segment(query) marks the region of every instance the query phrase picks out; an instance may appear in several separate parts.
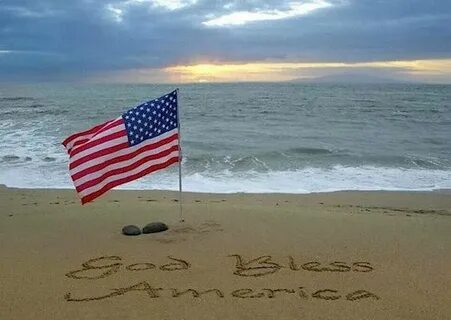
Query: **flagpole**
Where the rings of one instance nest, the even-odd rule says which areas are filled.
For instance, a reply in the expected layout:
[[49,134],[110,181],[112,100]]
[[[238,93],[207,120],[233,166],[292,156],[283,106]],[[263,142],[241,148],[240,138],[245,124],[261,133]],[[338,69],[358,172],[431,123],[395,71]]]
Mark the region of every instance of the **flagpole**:
[[181,136],[180,122],[179,109],[179,105],[180,107],[179,98],[179,88],[176,89],[177,93],[177,118],[178,138],[179,159],[178,164],[179,162],[179,216],[180,222],[184,222],[183,216],[182,205],[182,157]]

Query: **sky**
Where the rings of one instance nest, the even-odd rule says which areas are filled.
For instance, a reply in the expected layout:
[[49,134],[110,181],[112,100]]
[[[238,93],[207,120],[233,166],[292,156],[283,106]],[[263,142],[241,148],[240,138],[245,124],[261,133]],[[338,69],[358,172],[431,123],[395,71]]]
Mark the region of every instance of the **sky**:
[[159,83],[259,81],[301,81],[341,79],[413,81],[433,83],[451,83],[451,0],[445,0],[247,0],[37,0],[0,0],[0,82],[67,81],[98,82]]

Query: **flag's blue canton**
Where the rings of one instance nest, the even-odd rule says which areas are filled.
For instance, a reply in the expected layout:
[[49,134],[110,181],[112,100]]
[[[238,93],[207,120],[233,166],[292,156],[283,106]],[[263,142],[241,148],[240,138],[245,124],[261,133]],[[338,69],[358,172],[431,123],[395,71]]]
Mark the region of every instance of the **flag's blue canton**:
[[174,91],[157,99],[149,101],[137,106],[123,114],[122,117],[124,121],[130,146],[136,145],[148,139],[154,138],[176,128],[177,128],[177,91]]

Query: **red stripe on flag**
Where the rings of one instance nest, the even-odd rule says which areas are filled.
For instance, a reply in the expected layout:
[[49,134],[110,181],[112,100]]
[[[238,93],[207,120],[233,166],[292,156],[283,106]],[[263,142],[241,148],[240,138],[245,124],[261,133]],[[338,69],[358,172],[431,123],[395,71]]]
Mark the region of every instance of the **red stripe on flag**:
[[85,139],[78,140],[73,143],[72,147],[68,149],[69,152],[75,147],[84,143],[88,142],[91,139],[89,138],[83,138]]
[[[115,157],[107,160],[101,163],[94,165],[72,175],[72,179],[75,181],[86,175],[94,172],[99,171],[113,164],[118,163],[124,161],[130,160],[136,156],[144,152],[156,149],[178,139],[178,135],[176,132],[175,134],[160,141],[156,143],[150,144],[136,150],[127,154]],[[83,162],[90,161],[83,158]],[[112,153],[110,149],[108,153]]]
[[122,130],[118,132],[115,132],[106,136],[100,138],[96,140],[88,142],[76,148],[71,150],[70,155],[72,157],[78,154],[91,148],[99,145],[114,139],[116,139],[127,135],[125,130]]
[[111,182],[106,185],[97,191],[90,194],[86,196],[81,199],[82,204],[84,204],[92,201],[114,187],[134,180],[156,171],[163,169],[173,164],[178,162],[179,158],[180,157],[176,156],[163,163],[149,167],[146,169],[136,174],[128,176],[124,178],[117,180]]
[[114,121],[115,120],[110,120],[85,131],[74,134],[65,139],[62,143],[65,147],[70,141],[82,136],[85,135],[93,134],[112,121]]
[[120,118],[114,121],[113,121],[106,125],[93,135],[93,137],[95,137],[101,133],[106,131],[121,124],[123,124],[123,120],[124,119]]

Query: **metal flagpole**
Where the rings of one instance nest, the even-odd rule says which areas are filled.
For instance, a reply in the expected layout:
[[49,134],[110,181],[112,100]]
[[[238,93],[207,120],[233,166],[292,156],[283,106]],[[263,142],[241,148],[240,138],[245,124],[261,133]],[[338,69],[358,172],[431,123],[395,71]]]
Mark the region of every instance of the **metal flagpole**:
[[180,102],[179,95],[179,88],[176,89],[177,95],[177,118],[178,138],[179,159],[179,210],[179,214],[180,222],[184,222],[182,208],[182,156],[181,137],[180,118],[179,107],[180,105],[179,100]]

